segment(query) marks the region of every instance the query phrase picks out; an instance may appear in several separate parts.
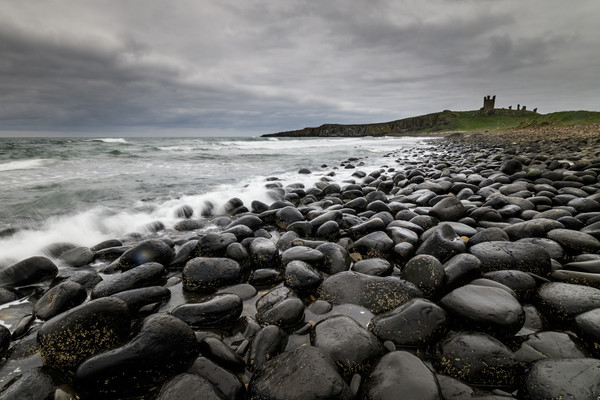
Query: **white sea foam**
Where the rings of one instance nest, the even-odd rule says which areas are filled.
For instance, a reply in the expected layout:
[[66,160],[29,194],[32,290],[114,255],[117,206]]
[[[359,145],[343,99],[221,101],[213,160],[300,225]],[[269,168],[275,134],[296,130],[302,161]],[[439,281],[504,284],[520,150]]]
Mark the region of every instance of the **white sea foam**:
[[42,159],[32,159],[26,160],[13,161],[5,163],[0,163],[0,172],[7,171],[19,170],[32,169],[43,167],[48,160]]
[[107,143],[129,143],[123,138],[96,138],[87,140],[85,141],[95,141]]

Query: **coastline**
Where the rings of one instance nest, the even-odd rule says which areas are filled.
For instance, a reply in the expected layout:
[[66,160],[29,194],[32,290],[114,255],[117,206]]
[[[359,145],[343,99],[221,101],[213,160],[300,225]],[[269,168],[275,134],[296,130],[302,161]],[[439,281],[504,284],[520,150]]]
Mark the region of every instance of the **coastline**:
[[[368,172],[357,167],[351,182],[340,185],[323,179],[310,188],[302,185],[277,186],[277,179],[267,182],[280,197],[272,203],[229,201],[223,215],[206,216],[215,227],[209,232],[184,238],[157,229],[156,234],[85,248],[70,249],[56,256],[73,264],[59,271],[51,260],[25,260],[0,272],[4,296],[28,294],[37,314],[0,338],[4,367],[32,366],[0,393],[22,394],[32,382],[42,382],[48,393],[72,390],[81,395],[110,397],[156,395],[161,400],[202,388],[218,398],[279,399],[311,398],[344,399],[384,396],[388,384],[410,395],[429,393],[451,399],[464,392],[470,397],[502,392],[505,398],[556,397],[568,390],[583,397],[600,390],[600,240],[600,125],[512,130],[500,133],[455,133],[416,154],[390,150],[388,163]],[[63,335],[71,323],[81,335],[64,343],[51,338]],[[110,331],[110,340],[84,341],[101,331]],[[404,365],[390,372],[390,365]]]

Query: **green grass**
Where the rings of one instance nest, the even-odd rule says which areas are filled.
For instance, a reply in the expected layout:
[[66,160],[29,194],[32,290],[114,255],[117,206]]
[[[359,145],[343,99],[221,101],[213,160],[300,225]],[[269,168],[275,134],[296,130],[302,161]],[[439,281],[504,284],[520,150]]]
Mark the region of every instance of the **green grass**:
[[446,111],[439,113],[435,125],[426,128],[418,130],[418,132],[428,133],[437,133],[463,131],[465,132],[482,131],[486,130],[491,132],[517,128],[527,128],[549,126],[561,126],[584,125],[600,123],[600,112],[582,111],[568,111],[545,114],[538,114],[531,111],[496,109],[494,115],[486,115],[479,111],[466,111],[456,112]]

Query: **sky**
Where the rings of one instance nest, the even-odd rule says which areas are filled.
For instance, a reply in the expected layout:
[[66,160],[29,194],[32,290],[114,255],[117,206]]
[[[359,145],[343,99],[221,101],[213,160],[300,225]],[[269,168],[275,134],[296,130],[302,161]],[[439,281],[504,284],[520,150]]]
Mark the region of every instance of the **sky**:
[[600,0],[526,0],[302,0],[127,0],[0,0],[0,136],[72,135],[76,136],[155,135],[257,135],[331,123],[359,123],[382,122],[450,109],[455,111],[480,109],[485,95],[496,95],[496,107],[524,105],[543,114],[563,110],[600,110]]

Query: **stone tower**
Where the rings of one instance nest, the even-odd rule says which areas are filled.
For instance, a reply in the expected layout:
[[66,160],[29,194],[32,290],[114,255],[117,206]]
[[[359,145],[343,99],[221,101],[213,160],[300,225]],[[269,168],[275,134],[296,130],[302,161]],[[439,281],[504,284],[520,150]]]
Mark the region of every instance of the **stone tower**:
[[493,114],[495,106],[495,101],[496,97],[495,95],[492,97],[488,95],[489,96],[484,97],[483,113],[488,114],[488,115]]

